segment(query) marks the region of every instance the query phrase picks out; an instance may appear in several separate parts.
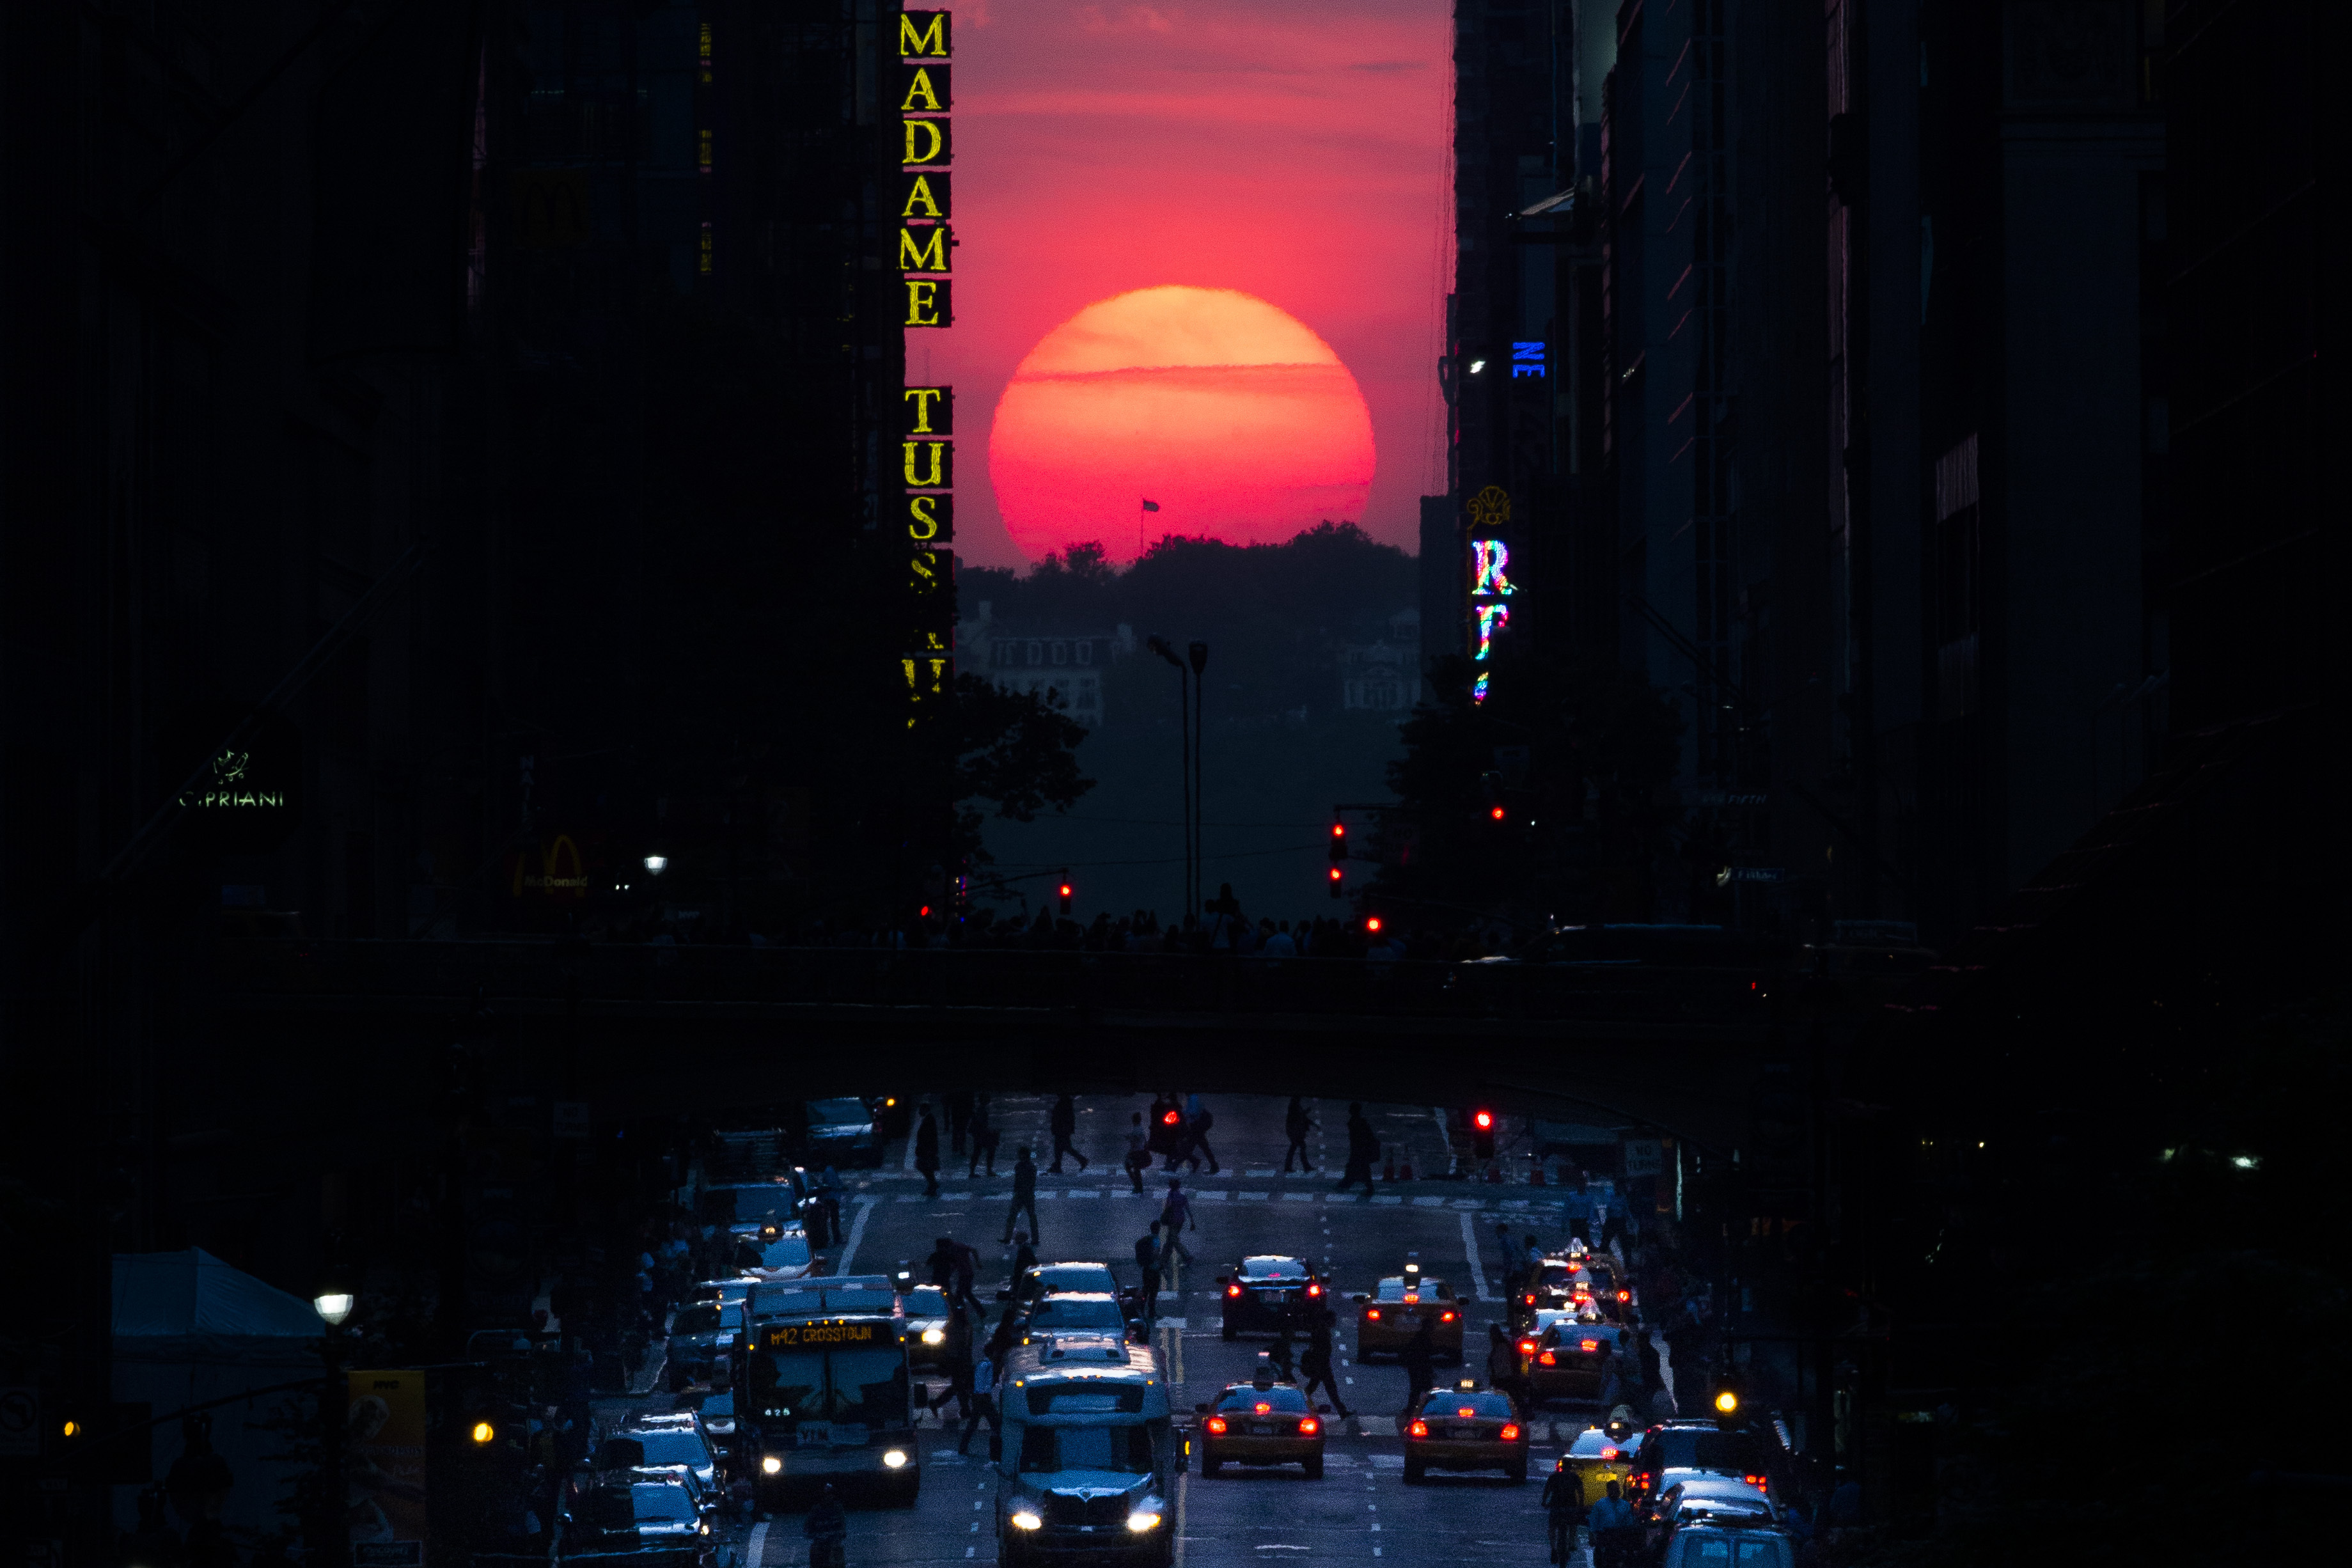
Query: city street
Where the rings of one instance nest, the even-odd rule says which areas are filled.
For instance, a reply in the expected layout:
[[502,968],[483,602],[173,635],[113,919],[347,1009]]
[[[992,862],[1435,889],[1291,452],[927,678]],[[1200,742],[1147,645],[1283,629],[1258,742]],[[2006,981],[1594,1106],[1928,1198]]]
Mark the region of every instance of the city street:
[[[1352,1293],[1401,1268],[1408,1251],[1466,1299],[1464,1368],[1439,1367],[1438,1379],[1483,1375],[1487,1324],[1502,1320],[1496,1224],[1533,1227],[1549,1241],[1564,1235],[1558,1207],[1542,1188],[1422,1182],[1396,1194],[1332,1193],[1344,1161],[1346,1102],[1313,1103],[1317,1174],[1281,1176],[1283,1100],[1215,1100],[1219,1175],[1179,1173],[1199,1194],[1198,1228],[1183,1238],[1194,1259],[1162,1298],[1155,1343],[1175,1385],[1180,1426],[1190,1424],[1192,1405],[1250,1373],[1266,1337],[1223,1341],[1215,1277],[1248,1253],[1304,1256],[1333,1279],[1339,1301],[1342,1391],[1359,1421],[1333,1424],[1324,1479],[1309,1481],[1295,1469],[1231,1471],[1206,1480],[1194,1459],[1176,1498],[1177,1562],[1199,1565],[1281,1562],[1528,1563],[1543,1553],[1540,1478],[1591,1408],[1563,1405],[1537,1419],[1530,1480],[1520,1486],[1496,1475],[1432,1476],[1425,1485],[1406,1488],[1394,1417],[1406,1394],[1406,1373],[1391,1361],[1366,1368],[1354,1356]],[[961,1160],[943,1173],[943,1194],[926,1200],[897,1142],[883,1170],[852,1179],[844,1272],[918,1267],[942,1233],[978,1246],[993,1270],[1010,1264],[1003,1246],[1010,1180],[963,1180]],[[1137,1197],[1120,1169],[1128,1117],[1147,1100],[1082,1098],[1076,1146],[1094,1163],[1085,1173],[1039,1174],[1040,1260],[1108,1260],[1125,1285],[1133,1281],[1132,1245],[1157,1214],[1168,1176],[1156,1167]],[[924,1485],[914,1510],[853,1511],[848,1556],[853,1566],[994,1561],[991,1501],[995,1482],[979,1434],[967,1458],[954,1453],[956,1431],[924,1424]],[[1441,1110],[1392,1105],[1365,1108],[1388,1145],[1403,1149],[1418,1170],[1444,1167],[1448,1137]],[[798,1515],[788,1513],[739,1531],[739,1551],[751,1568],[786,1568],[807,1560]],[[1005,1135],[998,1171],[1003,1179],[1021,1142],[1044,1154],[1048,1097],[1001,1097],[992,1103]]]

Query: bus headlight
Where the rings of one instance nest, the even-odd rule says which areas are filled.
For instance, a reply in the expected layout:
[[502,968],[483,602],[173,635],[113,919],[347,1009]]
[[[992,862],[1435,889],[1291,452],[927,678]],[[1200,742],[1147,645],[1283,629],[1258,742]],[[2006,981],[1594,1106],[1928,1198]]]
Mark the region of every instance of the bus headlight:
[[1128,1515],[1127,1527],[1131,1532],[1143,1533],[1158,1527],[1161,1521],[1161,1514],[1146,1510],[1137,1510]]
[[761,1467],[764,1474],[776,1475],[781,1473],[783,1468],[781,1458],[773,1455],[763,1458]]
[[882,1461],[886,1468],[895,1470],[905,1467],[909,1458],[904,1450],[893,1448],[885,1452],[882,1458]]
[[1010,1522],[1017,1529],[1024,1531],[1036,1531],[1042,1527],[1043,1520],[1037,1513],[1024,1509],[1013,1512]]

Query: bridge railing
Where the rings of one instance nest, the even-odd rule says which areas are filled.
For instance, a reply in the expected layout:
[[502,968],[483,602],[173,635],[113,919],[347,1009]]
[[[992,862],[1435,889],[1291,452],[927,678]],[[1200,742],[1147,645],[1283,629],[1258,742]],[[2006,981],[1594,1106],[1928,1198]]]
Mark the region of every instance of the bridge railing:
[[225,994],[283,997],[565,1003],[1016,1010],[1103,1013],[1306,1015],[1433,1019],[1485,1017],[1755,1024],[1783,987],[1776,972],[1634,965],[1549,965],[1112,952],[556,943],[543,941],[451,942],[247,940],[224,943],[219,979]]

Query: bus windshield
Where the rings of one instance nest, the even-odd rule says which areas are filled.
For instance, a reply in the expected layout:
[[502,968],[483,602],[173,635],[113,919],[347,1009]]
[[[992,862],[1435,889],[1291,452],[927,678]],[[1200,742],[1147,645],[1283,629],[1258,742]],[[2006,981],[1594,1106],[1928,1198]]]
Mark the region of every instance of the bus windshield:
[[864,1423],[877,1427],[904,1426],[908,1421],[908,1386],[903,1349],[894,1346],[755,1352],[749,1359],[750,1405],[763,1420],[829,1420]]
[[1152,1470],[1152,1447],[1150,1432],[1144,1425],[1100,1426],[1052,1426],[1034,1424],[1024,1427],[1018,1468],[1024,1475],[1077,1470],[1107,1471],[1142,1475]]

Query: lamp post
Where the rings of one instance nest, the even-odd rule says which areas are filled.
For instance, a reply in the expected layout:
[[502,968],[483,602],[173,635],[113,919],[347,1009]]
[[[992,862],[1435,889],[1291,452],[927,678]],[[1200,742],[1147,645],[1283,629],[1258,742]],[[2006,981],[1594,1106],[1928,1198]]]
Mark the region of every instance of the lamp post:
[[1203,846],[1204,831],[1204,785],[1202,774],[1202,760],[1206,746],[1202,720],[1202,704],[1205,689],[1205,668],[1209,651],[1206,642],[1196,640],[1189,644],[1188,656],[1192,677],[1193,717],[1192,758],[1193,775],[1191,795],[1193,814],[1192,853],[1192,901],[1197,910],[1205,883]]
[[348,1500],[344,1447],[348,1417],[348,1399],[341,1352],[341,1326],[355,1306],[355,1294],[339,1271],[329,1270],[312,1304],[325,1325],[320,1347],[326,1379],[319,1401],[321,1427],[321,1478],[324,1524],[320,1550],[327,1568],[349,1568],[352,1559],[348,1525]]
[[1183,909],[1189,912],[1194,908],[1196,894],[1193,877],[1193,837],[1192,778],[1190,675],[1184,660],[1164,638],[1154,635],[1148,639],[1148,647],[1178,669],[1180,676],[1180,735],[1182,739],[1179,778],[1182,788],[1183,867]]

